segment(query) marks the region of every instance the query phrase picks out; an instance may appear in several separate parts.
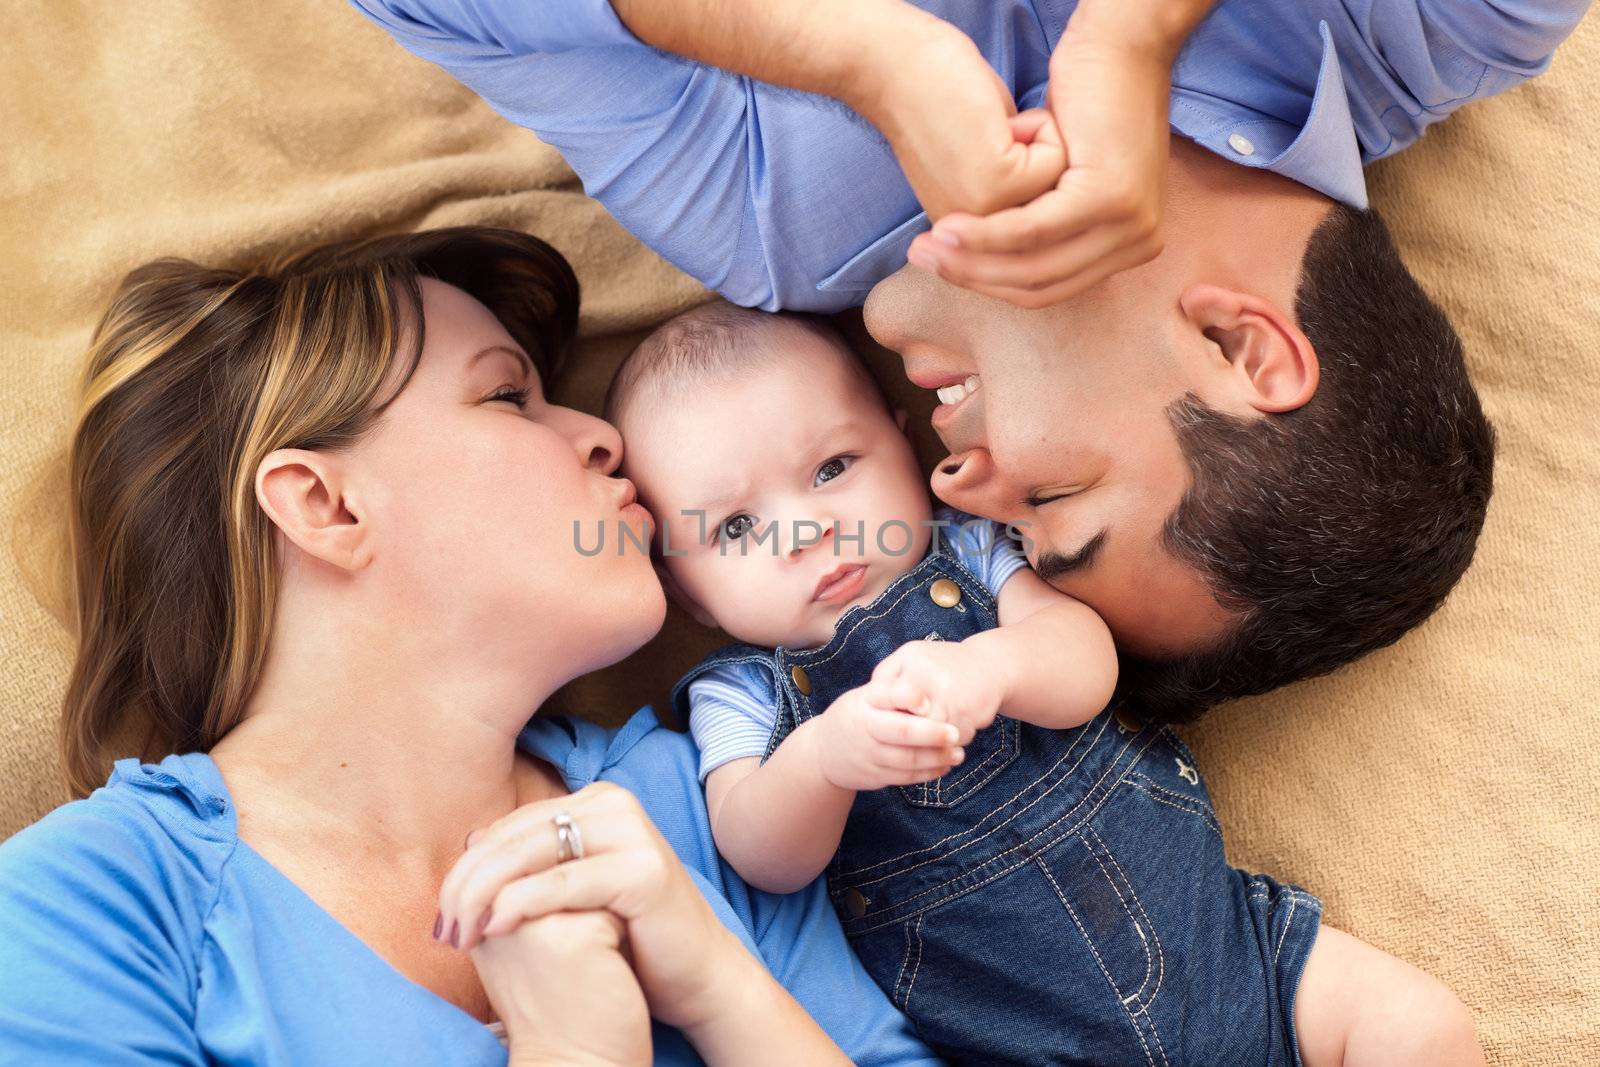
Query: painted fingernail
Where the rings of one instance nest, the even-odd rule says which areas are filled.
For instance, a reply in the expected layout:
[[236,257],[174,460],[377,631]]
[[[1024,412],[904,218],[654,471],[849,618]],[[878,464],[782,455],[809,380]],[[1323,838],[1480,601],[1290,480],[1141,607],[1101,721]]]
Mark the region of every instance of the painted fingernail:
[[480,939],[483,937],[484,933],[492,918],[492,910],[486,909],[480,917],[477,924],[477,929]]
[[443,920],[442,913],[436,912],[436,918],[433,926],[432,937],[436,942],[440,940],[443,926]]
[[930,233],[930,239],[952,248],[961,248],[961,241],[958,235],[946,229],[934,228]]
[[913,265],[928,272],[937,273],[938,269],[938,258],[933,252],[922,246],[913,246],[908,254],[908,261]]
[[459,922],[452,920],[448,941],[452,948],[459,949],[460,945],[459,940]]

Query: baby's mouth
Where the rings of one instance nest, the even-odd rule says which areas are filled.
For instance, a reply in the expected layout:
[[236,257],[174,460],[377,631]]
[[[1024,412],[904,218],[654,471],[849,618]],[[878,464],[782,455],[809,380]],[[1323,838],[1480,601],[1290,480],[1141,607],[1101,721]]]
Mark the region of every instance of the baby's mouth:
[[825,603],[849,599],[855,596],[863,586],[867,569],[864,564],[846,564],[835,569],[822,577],[815,588],[813,601]]

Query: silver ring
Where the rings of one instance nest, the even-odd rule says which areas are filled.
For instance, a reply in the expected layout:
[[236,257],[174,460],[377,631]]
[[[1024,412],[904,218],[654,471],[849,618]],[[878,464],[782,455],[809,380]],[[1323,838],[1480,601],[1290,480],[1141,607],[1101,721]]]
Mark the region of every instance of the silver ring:
[[556,830],[558,846],[557,864],[584,858],[584,848],[581,833],[571,816],[566,811],[555,814],[552,820]]

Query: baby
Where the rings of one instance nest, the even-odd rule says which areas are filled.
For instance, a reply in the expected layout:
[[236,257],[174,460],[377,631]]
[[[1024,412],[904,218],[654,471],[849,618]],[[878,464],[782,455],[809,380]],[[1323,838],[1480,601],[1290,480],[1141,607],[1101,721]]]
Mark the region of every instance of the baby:
[[[1320,901],[1303,890],[1232,869],[1194,757],[1172,733],[1113,706],[1116,652],[1100,617],[1037,578],[1008,532],[988,521],[932,507],[904,423],[839,337],[820,321],[711,304],[676,318],[647,339],[619,371],[606,405],[626,441],[625,470],[655,518],[663,581],[680,605],[739,641],[698,664],[673,691],[698,745],[713,835],[723,857],[755,887],[792,892],[826,871],[831,899],[863,964],[941,1056],[964,1062],[1134,1064],[1355,1063],[1364,1048],[1380,1063],[1480,1063],[1470,1028],[1444,1059],[1414,1054],[1425,1047],[1373,1031],[1382,1013],[1354,1011],[1362,966],[1400,968],[1416,990],[1434,991],[1432,979],[1341,933],[1319,929]],[[1435,1035],[1434,1012],[1420,992],[1406,1038]],[[1314,943],[1328,963],[1308,968]]]

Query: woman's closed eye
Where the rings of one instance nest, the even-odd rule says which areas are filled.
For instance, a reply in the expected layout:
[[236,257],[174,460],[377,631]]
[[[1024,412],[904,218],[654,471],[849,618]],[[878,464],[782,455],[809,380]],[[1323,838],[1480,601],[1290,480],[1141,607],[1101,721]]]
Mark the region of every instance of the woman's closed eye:
[[487,402],[504,402],[513,404],[520,409],[525,407],[532,390],[526,387],[520,388],[509,386],[504,386],[488,397]]
[[841,475],[855,462],[858,457],[851,455],[840,455],[829,459],[819,466],[814,476],[814,485],[819,485],[837,478]]

